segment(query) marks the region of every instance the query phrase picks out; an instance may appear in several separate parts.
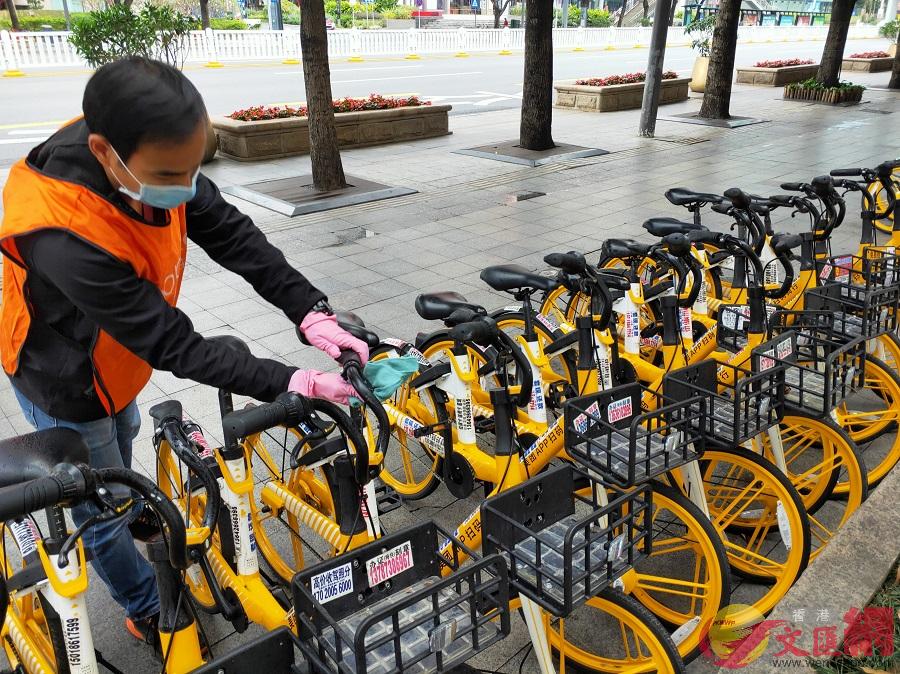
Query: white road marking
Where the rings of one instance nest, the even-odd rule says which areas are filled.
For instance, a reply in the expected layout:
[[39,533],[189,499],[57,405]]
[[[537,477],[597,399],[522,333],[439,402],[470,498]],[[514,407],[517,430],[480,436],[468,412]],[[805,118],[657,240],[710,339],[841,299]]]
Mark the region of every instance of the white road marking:
[[16,135],[27,136],[33,134],[44,134],[51,135],[57,131],[57,129],[28,129],[26,130],[19,130],[9,131],[7,135]]
[[[424,67],[423,65],[398,65],[396,66],[382,66],[362,68],[331,69],[330,73],[343,72],[362,73],[371,71],[382,70],[412,69],[416,69]],[[302,70],[298,69],[293,71],[284,71],[272,73],[273,75],[280,76],[293,76],[302,75]]]
[[4,139],[0,140],[0,145],[26,144],[33,143],[39,143],[45,141],[47,138],[47,136],[42,136],[38,137],[32,137],[13,139]]
[[478,71],[469,71],[465,72],[443,73],[416,75],[412,75],[392,77],[376,78],[341,80],[333,80],[332,84],[352,83],[399,80],[404,79],[411,79],[428,78],[467,75],[479,75],[484,73]]

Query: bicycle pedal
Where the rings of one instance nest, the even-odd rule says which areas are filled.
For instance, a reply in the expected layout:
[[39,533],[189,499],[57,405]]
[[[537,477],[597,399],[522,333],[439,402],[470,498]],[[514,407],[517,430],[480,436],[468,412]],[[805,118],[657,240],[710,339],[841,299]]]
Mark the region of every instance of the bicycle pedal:
[[384,484],[380,484],[375,490],[377,506],[379,515],[383,515],[398,509],[403,506],[402,496],[392,488]]
[[477,433],[493,433],[495,428],[494,418],[479,417],[475,419],[474,425]]

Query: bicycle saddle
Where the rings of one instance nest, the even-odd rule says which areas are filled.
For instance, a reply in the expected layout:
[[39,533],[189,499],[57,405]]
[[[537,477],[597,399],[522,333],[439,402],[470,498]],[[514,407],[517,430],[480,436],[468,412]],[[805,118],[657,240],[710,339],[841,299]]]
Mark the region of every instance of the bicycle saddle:
[[652,235],[658,237],[662,237],[676,233],[686,234],[691,231],[706,230],[707,228],[696,223],[681,221],[675,218],[667,217],[656,217],[648,219],[643,225],[643,228]]
[[510,264],[508,265],[499,265],[486,268],[480,273],[480,278],[495,290],[502,291],[523,288],[538,290],[549,291],[558,287],[559,283],[555,278],[532,272],[519,265]]
[[602,252],[607,256],[617,258],[625,258],[637,256],[643,257],[647,255],[652,244],[642,243],[637,241],[626,239],[607,239],[602,246]]
[[49,475],[54,467],[60,463],[89,464],[90,452],[80,434],[74,430],[66,428],[51,428],[0,441],[0,488]]
[[716,194],[696,192],[688,189],[679,187],[668,190],[665,193],[666,198],[675,205],[684,206],[693,206],[708,203],[716,203],[722,201],[722,197]]
[[483,307],[470,303],[461,294],[451,291],[420,294],[415,301],[415,308],[420,317],[426,320],[442,320],[447,318],[458,309],[468,309],[475,313],[485,315],[486,311]]
[[378,335],[366,327],[364,321],[357,315],[349,311],[337,310],[335,314],[339,326],[355,337],[365,342],[369,348],[376,348],[380,343],[380,339]]

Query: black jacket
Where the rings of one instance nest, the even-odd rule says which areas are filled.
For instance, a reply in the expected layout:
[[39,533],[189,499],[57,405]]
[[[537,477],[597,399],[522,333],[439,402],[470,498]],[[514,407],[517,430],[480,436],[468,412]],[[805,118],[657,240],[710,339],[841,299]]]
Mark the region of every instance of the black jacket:
[[[136,276],[132,267],[64,229],[47,229],[19,237],[17,243],[28,269],[25,293],[32,315],[31,326],[20,355],[18,371],[11,377],[13,384],[45,413],[72,422],[95,420],[107,415],[94,388],[89,352],[100,328],[156,369],[170,371],[177,376],[266,401],[285,391],[295,369],[273,360],[256,358],[203,338],[194,329],[188,315],[168,305],[155,285]],[[217,187],[202,174],[197,181],[197,194],[186,206],[187,236],[219,264],[245,278],[262,297],[283,311],[294,324],[299,324],[312,306],[325,296],[289,265],[281,252],[270,244],[250,219],[224,200]],[[125,203],[87,147],[87,130],[83,121],[64,128],[28,154],[27,163],[49,177],[86,186],[148,227],[169,227],[165,211],[148,208],[138,215]],[[6,198],[15,198],[15,185],[6,185]]]

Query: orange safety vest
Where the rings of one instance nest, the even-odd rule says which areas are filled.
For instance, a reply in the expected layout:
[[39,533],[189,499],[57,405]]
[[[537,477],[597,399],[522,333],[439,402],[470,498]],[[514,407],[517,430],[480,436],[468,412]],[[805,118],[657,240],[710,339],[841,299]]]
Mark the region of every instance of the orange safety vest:
[[[20,354],[27,341],[32,312],[24,292],[28,269],[18,250],[16,237],[43,229],[63,229],[98,247],[117,259],[131,266],[137,276],[156,285],[170,305],[175,306],[180,291],[187,247],[185,205],[169,211],[170,223],[166,226],[151,226],[131,217],[98,194],[83,186],[43,175],[22,159],[12,167],[4,191],[4,215],[0,231],[0,249],[8,260],[3,266],[2,306],[0,310],[0,357],[4,371],[11,376],[17,372]],[[151,366],[99,328],[90,357],[92,362],[94,385],[102,404],[110,415],[118,412],[133,401],[149,380],[152,372]]]

